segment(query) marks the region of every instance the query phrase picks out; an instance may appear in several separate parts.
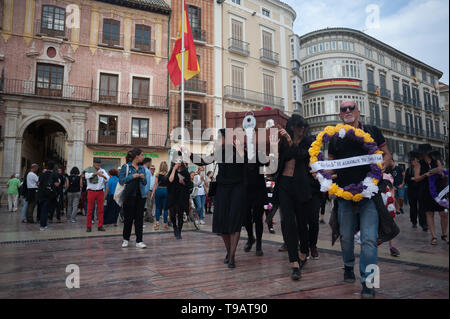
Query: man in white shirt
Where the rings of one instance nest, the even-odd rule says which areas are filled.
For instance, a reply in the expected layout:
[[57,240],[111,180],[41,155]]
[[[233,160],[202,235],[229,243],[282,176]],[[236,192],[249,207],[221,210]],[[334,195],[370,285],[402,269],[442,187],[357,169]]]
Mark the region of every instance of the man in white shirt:
[[87,181],[87,199],[88,203],[87,218],[87,232],[92,232],[92,213],[95,201],[96,202],[98,211],[98,231],[106,231],[103,227],[104,207],[104,191],[105,183],[109,180],[109,176],[104,169],[101,168],[101,160],[98,158],[94,158],[94,162],[93,167],[90,167],[85,170],[85,177]]
[[27,193],[26,197],[28,204],[26,214],[27,223],[34,223],[33,213],[37,202],[37,198],[38,184],[39,179],[36,173],[37,173],[38,169],[39,169],[39,165],[34,163],[31,167],[30,171],[27,175],[26,181],[27,185]]
[[153,211],[154,205],[154,198],[152,201],[151,196],[155,182],[156,175],[155,172],[155,167],[152,163],[152,158],[144,158],[143,165],[145,172],[147,183],[145,186],[145,190],[147,198],[144,210],[144,220],[147,222],[153,223],[154,219],[154,215]]

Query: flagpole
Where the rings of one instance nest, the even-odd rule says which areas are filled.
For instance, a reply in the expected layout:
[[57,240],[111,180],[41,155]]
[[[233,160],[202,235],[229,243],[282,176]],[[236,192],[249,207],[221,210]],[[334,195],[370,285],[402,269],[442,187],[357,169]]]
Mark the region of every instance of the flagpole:
[[186,1],[182,0],[182,17],[181,40],[182,44],[181,49],[181,57],[182,55],[181,64],[181,145],[184,146],[184,125],[185,127],[184,118],[184,112],[185,114],[184,105],[184,73],[185,69],[184,65],[185,61],[185,44],[184,37],[185,29],[184,31],[185,23],[185,2]]

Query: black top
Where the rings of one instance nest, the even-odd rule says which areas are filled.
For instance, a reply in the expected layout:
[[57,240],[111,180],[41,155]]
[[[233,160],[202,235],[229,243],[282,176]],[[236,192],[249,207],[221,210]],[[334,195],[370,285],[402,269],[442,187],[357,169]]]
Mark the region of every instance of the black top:
[[56,192],[58,191],[58,187],[55,186],[54,183],[59,181],[59,177],[57,172],[50,171],[46,171],[46,172],[41,174],[39,177],[38,198],[41,200],[51,199],[46,196],[44,189],[48,186],[49,186]]
[[[364,149],[362,144],[356,141],[334,137],[330,140],[328,153],[336,159],[343,159],[363,155],[367,155],[367,150]],[[364,180],[367,174],[371,170],[369,165],[365,165],[363,166],[359,166],[340,169],[336,171],[337,175],[336,183],[342,188],[351,184],[357,184]],[[376,126],[368,125],[362,125],[360,122],[359,128],[370,134],[379,148],[383,147],[387,143],[381,131]]]
[[69,186],[67,190],[67,192],[74,193],[80,192],[80,176],[72,175],[70,176],[69,177]]
[[414,177],[414,169],[412,166],[408,168],[405,173],[405,183],[408,187],[408,189],[414,189],[414,190],[418,189],[419,186],[417,182],[414,181],[410,178]]
[[158,187],[168,187],[170,184],[169,180],[168,180],[170,175],[166,175],[158,174]]
[[[420,160],[420,175],[424,175],[425,174],[432,169],[436,168],[438,167],[437,162],[436,160],[432,159],[429,165],[425,160]],[[422,181],[418,182],[419,188],[423,191],[429,192],[429,188],[428,177],[425,177]]]
[[[167,208],[169,209],[175,206],[181,207],[185,212],[189,212],[189,206],[190,194],[193,188],[193,184],[190,178],[190,175],[187,168],[185,168],[178,172],[174,173],[174,179],[170,184],[169,178],[173,169],[173,165],[167,176],[169,184],[168,191]],[[182,175],[185,185],[181,184],[179,175]]]
[[403,177],[402,174],[404,171],[402,167],[400,166],[395,166],[395,167],[392,174],[394,179],[394,186],[397,187],[400,185],[401,185]]

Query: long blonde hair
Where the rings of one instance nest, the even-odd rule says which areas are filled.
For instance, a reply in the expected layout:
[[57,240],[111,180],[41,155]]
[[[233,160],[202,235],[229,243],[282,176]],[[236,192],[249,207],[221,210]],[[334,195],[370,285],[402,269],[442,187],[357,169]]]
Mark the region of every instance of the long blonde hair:
[[159,174],[166,175],[167,175],[168,171],[168,165],[166,161],[162,161],[160,164],[159,169]]

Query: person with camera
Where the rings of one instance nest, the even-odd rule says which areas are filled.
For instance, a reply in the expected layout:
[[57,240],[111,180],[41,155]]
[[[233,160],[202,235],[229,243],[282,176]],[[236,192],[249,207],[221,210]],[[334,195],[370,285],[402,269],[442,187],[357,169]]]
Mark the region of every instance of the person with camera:
[[[190,175],[188,171],[187,164],[180,158],[174,161],[168,174],[169,178],[168,179],[169,185],[168,189],[167,208],[169,211],[170,219],[173,225],[174,235],[177,239],[182,239],[181,233],[184,221],[183,218],[184,213],[188,214],[190,206],[190,196],[193,189],[193,183]],[[177,156],[181,156],[181,152],[179,152]]]
[[136,248],[145,248],[147,247],[143,241],[144,208],[146,200],[146,193],[145,186],[147,182],[144,167],[141,165],[144,158],[144,154],[141,149],[136,148],[129,151],[126,156],[126,163],[121,168],[119,175],[119,183],[122,185],[126,185],[123,191],[123,202],[124,218],[123,239],[122,248],[128,247],[133,224],[134,223],[136,239]]

